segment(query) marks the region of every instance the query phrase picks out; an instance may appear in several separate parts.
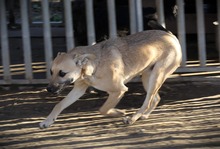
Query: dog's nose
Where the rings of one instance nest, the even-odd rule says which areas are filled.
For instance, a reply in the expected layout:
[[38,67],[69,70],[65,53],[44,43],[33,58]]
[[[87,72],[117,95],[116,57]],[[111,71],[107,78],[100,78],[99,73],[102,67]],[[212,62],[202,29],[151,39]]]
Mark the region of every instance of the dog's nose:
[[47,89],[47,91],[51,93],[53,90],[51,86],[49,86],[45,89]]

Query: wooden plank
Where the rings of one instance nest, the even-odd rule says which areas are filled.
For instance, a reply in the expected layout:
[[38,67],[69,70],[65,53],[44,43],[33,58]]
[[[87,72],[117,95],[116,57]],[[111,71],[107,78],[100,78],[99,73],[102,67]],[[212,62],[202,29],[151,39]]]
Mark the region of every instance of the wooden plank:
[[186,44],[186,38],[185,23],[185,18],[184,5],[184,1],[182,0],[177,0],[178,12],[177,21],[178,37],[179,41],[181,45],[182,53],[182,61],[181,66],[184,67],[186,66],[187,57]]
[[64,2],[65,20],[65,33],[66,37],[67,51],[69,51],[73,49],[75,45],[74,44],[73,26],[72,11],[72,6],[71,4],[72,0],[65,0]]
[[196,0],[196,5],[197,21],[197,29],[198,45],[200,65],[203,66],[207,65],[206,64],[206,49],[205,32],[205,28],[204,15],[203,4],[203,0]]
[[220,61],[220,0],[217,0],[217,18],[218,22],[217,33],[217,46],[219,54],[219,63]]
[[10,58],[8,38],[8,32],[6,18],[5,1],[6,0],[0,0],[0,20],[1,26],[0,24],[1,32],[1,53],[2,57],[3,71],[3,75],[4,75],[3,77],[5,82],[10,83],[11,79],[10,68]]
[[51,30],[50,22],[49,11],[49,1],[47,0],[42,0],[41,2],[42,6],[43,18],[43,26],[44,42],[44,49],[45,53],[46,65],[47,70],[46,75],[49,80],[50,76],[50,66],[53,56],[52,47]]
[[94,23],[94,17],[93,4],[93,0],[87,0],[85,1],[86,7],[86,14],[87,30],[87,35],[88,45],[94,45],[96,42],[95,28]]
[[25,78],[30,81],[33,79],[32,68],[32,62],[31,47],[30,36],[29,25],[28,14],[27,1],[25,0],[20,0],[21,12],[21,17],[22,25],[21,23],[22,29],[22,37],[24,57],[25,69]]
[[130,34],[133,34],[137,32],[136,27],[137,29],[136,22],[136,5],[134,0],[129,0],[129,14],[130,24],[129,22],[130,26]]
[[139,32],[143,31],[143,11],[142,4],[142,0],[136,0],[136,12],[137,18],[136,16],[137,20],[137,31]]
[[220,66],[216,67],[217,66],[212,66],[210,67],[181,67],[176,70],[177,73],[192,72],[206,72],[211,71],[209,72],[214,71],[220,71]]
[[156,5],[158,17],[158,21],[165,29],[166,27],[165,23],[164,10],[164,0],[156,0]]
[[48,83],[48,79],[34,79],[30,81],[25,79],[12,79],[11,82],[8,82],[4,80],[0,80],[0,84],[3,85],[19,84],[30,84],[28,85],[33,84],[47,84]]
[[108,14],[109,30],[109,36],[110,38],[114,38],[117,37],[117,33],[116,18],[116,13],[115,4],[115,0],[107,0]]

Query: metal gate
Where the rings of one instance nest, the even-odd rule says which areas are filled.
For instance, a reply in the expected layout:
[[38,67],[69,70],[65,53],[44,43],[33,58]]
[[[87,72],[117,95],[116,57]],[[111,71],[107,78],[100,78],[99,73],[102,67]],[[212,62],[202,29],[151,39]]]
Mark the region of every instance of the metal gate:
[[[51,30],[50,14],[49,12],[50,8],[48,0],[41,0],[42,18],[42,24],[44,48],[45,61],[32,62],[32,44],[31,40],[32,36],[30,32],[30,20],[28,5],[30,1],[26,0],[20,0],[21,28],[20,30],[21,34],[21,39],[23,54],[23,63],[13,64],[10,61],[12,51],[10,50],[9,33],[7,18],[6,4],[6,0],[0,0],[0,21],[1,43],[0,84],[32,84],[47,83],[50,76],[49,71],[51,61],[53,57],[53,46]],[[177,0],[176,4],[178,8],[177,25],[176,24],[177,32],[177,36],[182,46],[183,58],[182,65],[176,72],[180,74],[191,72],[215,72],[220,70],[219,64],[219,60],[207,60],[206,33],[204,15],[206,14],[204,11],[204,4],[203,0],[195,0],[196,11],[196,30],[198,50],[198,61],[188,61],[187,53],[186,34],[186,23],[190,23],[185,21],[186,15],[184,11],[184,0]],[[130,27],[130,33],[132,34],[143,30],[143,10],[142,12],[143,2],[147,2],[149,0],[128,0]],[[66,42],[66,52],[75,46],[74,39],[75,38],[73,29],[74,23],[72,19],[72,0],[63,0],[64,28],[66,30],[63,30]],[[93,0],[85,0],[85,16],[87,27],[87,40],[89,45],[96,43],[96,39],[94,17],[94,9]],[[117,29],[115,0],[106,0],[107,2],[108,23],[109,37],[111,38],[117,36]],[[167,22],[164,16],[164,0],[155,0],[155,5],[157,9],[158,17],[158,21],[165,27]],[[220,25],[217,24],[220,22],[220,0],[216,0],[217,5],[216,8],[217,12],[216,13],[217,18],[215,23],[216,27],[216,43],[219,54],[220,44]],[[43,71],[46,75],[42,78],[34,77],[34,73],[38,73]],[[13,77],[18,74],[25,76],[20,78]]]

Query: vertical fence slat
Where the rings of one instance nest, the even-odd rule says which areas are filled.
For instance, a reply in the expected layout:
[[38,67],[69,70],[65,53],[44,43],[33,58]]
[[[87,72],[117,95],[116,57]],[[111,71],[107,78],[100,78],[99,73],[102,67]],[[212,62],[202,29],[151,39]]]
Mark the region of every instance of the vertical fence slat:
[[143,31],[143,13],[142,4],[142,0],[136,0],[136,4],[137,18],[136,16],[137,20],[137,30],[138,32]]
[[136,5],[134,0],[129,0],[129,12],[130,26],[130,34],[132,34],[136,33],[136,27],[137,29],[136,24]]
[[3,69],[4,81],[8,83],[11,81],[10,66],[9,48],[8,39],[8,34],[6,18],[5,1],[6,0],[0,0],[0,19],[1,27],[0,25],[1,31],[1,47],[2,59]]
[[107,0],[108,13],[109,29],[109,34],[110,38],[112,38],[117,37],[117,33],[116,20],[116,15],[115,4],[115,0]]
[[202,67],[206,65],[206,51],[205,34],[205,28],[204,15],[203,4],[203,0],[196,0],[196,5],[197,21],[197,30],[198,40],[199,56],[200,64]]
[[184,67],[186,66],[187,57],[186,44],[186,38],[185,23],[185,18],[184,5],[184,1],[182,0],[177,0],[178,11],[177,15],[178,13],[177,20],[177,24],[178,34],[178,38],[180,42],[182,51],[182,62],[181,66]]
[[50,22],[49,11],[49,4],[48,0],[42,0],[41,2],[42,6],[43,20],[43,27],[44,43],[44,47],[46,62],[46,75],[48,79],[50,76],[50,64],[52,60],[52,55],[53,55],[52,51],[52,47],[51,32]]
[[93,0],[85,0],[86,8],[86,13],[87,29],[87,34],[88,44],[91,45],[95,44],[96,42],[95,32],[94,19],[93,3]]
[[25,78],[30,81],[31,81],[33,77],[32,70],[32,62],[31,49],[30,36],[29,25],[28,16],[27,1],[25,0],[20,0],[21,10],[22,32],[22,38],[24,55],[25,69]]
[[71,4],[72,0],[65,0],[64,3],[65,19],[65,31],[66,37],[67,51],[69,51],[74,48],[75,45],[74,44],[73,26],[72,13],[72,6]]
[[217,37],[217,45],[219,53],[219,63],[220,61],[220,0],[217,0],[217,19],[218,23],[217,32],[218,32]]
[[164,1],[162,0],[156,0],[156,5],[158,17],[158,22],[164,27],[166,27],[165,23],[164,10]]

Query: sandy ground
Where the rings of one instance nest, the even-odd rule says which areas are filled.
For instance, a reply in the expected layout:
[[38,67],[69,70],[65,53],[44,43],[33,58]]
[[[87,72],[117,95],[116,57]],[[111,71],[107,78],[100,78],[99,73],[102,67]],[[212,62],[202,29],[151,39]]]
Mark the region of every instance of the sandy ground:
[[[150,116],[149,119],[137,121],[134,125],[129,126],[122,123],[122,118],[110,118],[102,116],[98,112],[98,108],[102,105],[108,95],[102,92],[90,93],[85,94],[81,99],[62,112],[55,124],[51,127],[47,129],[39,129],[38,124],[47,116],[54,106],[57,103],[67,94],[70,88],[67,88],[60,96],[53,96],[47,93],[43,86],[14,86],[1,88],[0,93],[0,148],[6,149],[23,148],[44,148],[48,149],[61,148],[72,148],[76,149],[87,148],[134,148],[163,149],[196,148],[220,148],[220,82],[173,82],[168,82],[164,84],[160,91],[162,99],[160,104]],[[129,90],[117,107],[123,109],[127,109],[127,114],[129,115],[136,111],[142,104],[145,95],[141,83],[133,83],[128,84]]]

